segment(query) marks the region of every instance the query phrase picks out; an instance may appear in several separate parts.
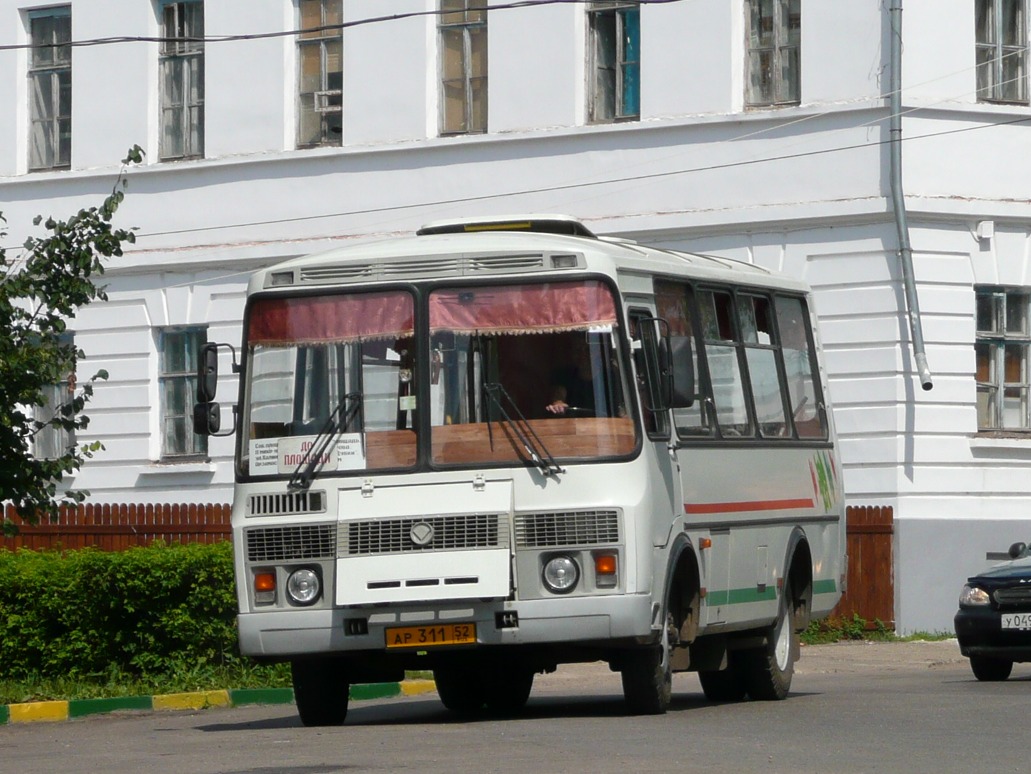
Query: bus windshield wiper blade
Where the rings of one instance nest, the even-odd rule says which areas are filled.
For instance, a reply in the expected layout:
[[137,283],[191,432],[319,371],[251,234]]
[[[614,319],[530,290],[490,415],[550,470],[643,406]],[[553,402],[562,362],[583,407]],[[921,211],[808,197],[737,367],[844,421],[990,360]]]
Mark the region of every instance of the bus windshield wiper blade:
[[310,485],[319,461],[332,442],[342,430],[348,426],[361,407],[360,393],[352,392],[343,395],[306,452],[292,475],[288,484],[288,489],[307,489]]
[[[501,419],[516,437],[528,457],[528,461],[535,465],[544,476],[551,476],[566,472],[557,463],[500,382],[483,384],[484,392],[500,413]],[[513,419],[503,405],[503,398],[518,419]],[[488,417],[488,432],[491,433],[491,425]]]

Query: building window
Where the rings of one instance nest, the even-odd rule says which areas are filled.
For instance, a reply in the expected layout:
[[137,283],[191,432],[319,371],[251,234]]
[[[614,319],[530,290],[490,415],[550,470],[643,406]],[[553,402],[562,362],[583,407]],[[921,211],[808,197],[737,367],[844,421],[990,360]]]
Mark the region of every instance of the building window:
[[160,159],[168,160],[203,156],[204,124],[204,31],[202,2],[169,2],[162,6],[162,39],[160,57],[161,97],[161,120]]
[[1014,103],[1027,103],[1027,23],[1025,9],[1025,0],[976,0],[976,36],[977,88],[978,100]]
[[487,11],[482,0],[441,0],[439,27],[442,104],[441,119],[441,132],[445,134],[480,133],[487,131],[487,54],[488,48]]
[[49,424],[54,418],[62,415],[64,407],[69,405],[75,397],[76,385],[73,336],[65,332],[58,337],[58,345],[63,352],[72,354],[69,370],[60,381],[43,389],[43,402],[34,410],[34,419],[45,426],[38,427],[33,440],[33,455],[38,459],[56,459],[63,456],[76,442],[74,430],[59,423]]
[[640,114],[640,12],[638,3],[614,2],[594,2],[588,11],[590,86],[588,90],[588,113],[590,122],[604,122],[638,118]]
[[162,459],[205,456],[207,452],[207,438],[193,433],[192,421],[197,373],[198,351],[206,341],[206,331],[202,328],[168,328],[159,333],[159,344],[162,442]]
[[1031,331],[1029,327],[1029,303],[1031,296],[1026,289],[1019,290],[994,287],[976,288],[976,339],[975,343],[978,419],[978,430],[1027,430],[1031,425],[1029,421],[1029,347],[1031,343]]
[[298,144],[301,148],[323,145],[338,145],[342,143],[342,26],[342,0],[299,0],[301,34],[298,40],[299,72],[299,111]]
[[71,109],[72,93],[71,42],[71,11],[69,6],[31,13],[29,17],[29,29],[31,45],[29,68],[30,118],[29,169],[34,170],[66,168],[70,167],[71,145]]
[[789,104],[798,104],[800,100],[800,51],[801,29],[801,0],[748,0],[747,36],[748,78],[746,101],[749,106],[763,106]]

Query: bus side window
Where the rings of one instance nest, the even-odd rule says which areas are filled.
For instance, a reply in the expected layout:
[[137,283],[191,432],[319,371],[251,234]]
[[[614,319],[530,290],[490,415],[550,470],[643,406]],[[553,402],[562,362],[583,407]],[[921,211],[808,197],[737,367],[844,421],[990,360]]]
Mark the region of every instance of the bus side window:
[[690,339],[692,345],[690,349],[694,379],[694,399],[692,405],[686,408],[675,408],[672,413],[675,428],[679,437],[692,436],[710,436],[712,431],[705,405],[706,392],[702,386],[704,382],[703,375],[699,368],[698,346],[693,323],[693,309],[694,303],[690,285],[668,281],[656,280],[655,287],[658,316],[668,322],[671,337],[685,337]]
[[815,353],[808,325],[808,311],[803,299],[778,295],[775,299],[776,318],[782,344],[785,372],[789,393],[789,406],[797,435],[801,438],[827,438],[826,414],[821,409],[821,399],[817,392],[817,371]]
[[735,331],[733,298],[728,291],[703,290],[698,293],[706,360],[709,372],[718,427],[722,436],[726,438],[752,437],[753,427],[749,411],[740,355],[741,343]]
[[786,437],[791,433],[786,417],[787,396],[780,379],[778,363],[778,348],[773,326],[771,301],[767,296],[739,294],[737,298],[739,326],[741,330],[756,421],[761,435],[765,437]]

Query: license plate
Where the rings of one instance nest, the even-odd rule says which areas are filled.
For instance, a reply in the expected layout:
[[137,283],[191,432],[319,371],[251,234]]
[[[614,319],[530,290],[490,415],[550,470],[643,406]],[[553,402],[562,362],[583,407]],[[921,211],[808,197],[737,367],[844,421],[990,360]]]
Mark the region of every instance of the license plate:
[[461,623],[430,626],[389,627],[385,630],[386,648],[421,648],[445,645],[476,644],[476,626],[472,623]]
[[1003,614],[1001,617],[1001,628],[1011,630],[1031,630],[1031,613],[1017,613],[1015,614]]

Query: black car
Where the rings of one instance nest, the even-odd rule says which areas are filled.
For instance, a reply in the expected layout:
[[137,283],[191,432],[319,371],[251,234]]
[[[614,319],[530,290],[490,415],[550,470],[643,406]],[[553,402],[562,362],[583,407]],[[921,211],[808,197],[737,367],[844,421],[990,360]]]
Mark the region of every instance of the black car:
[[1014,543],[1009,550],[1010,560],[968,579],[960,594],[959,607],[954,623],[962,655],[969,658],[972,671],[978,680],[987,681],[1005,680],[1010,674],[1014,662],[1031,662],[1031,553],[1025,543]]

